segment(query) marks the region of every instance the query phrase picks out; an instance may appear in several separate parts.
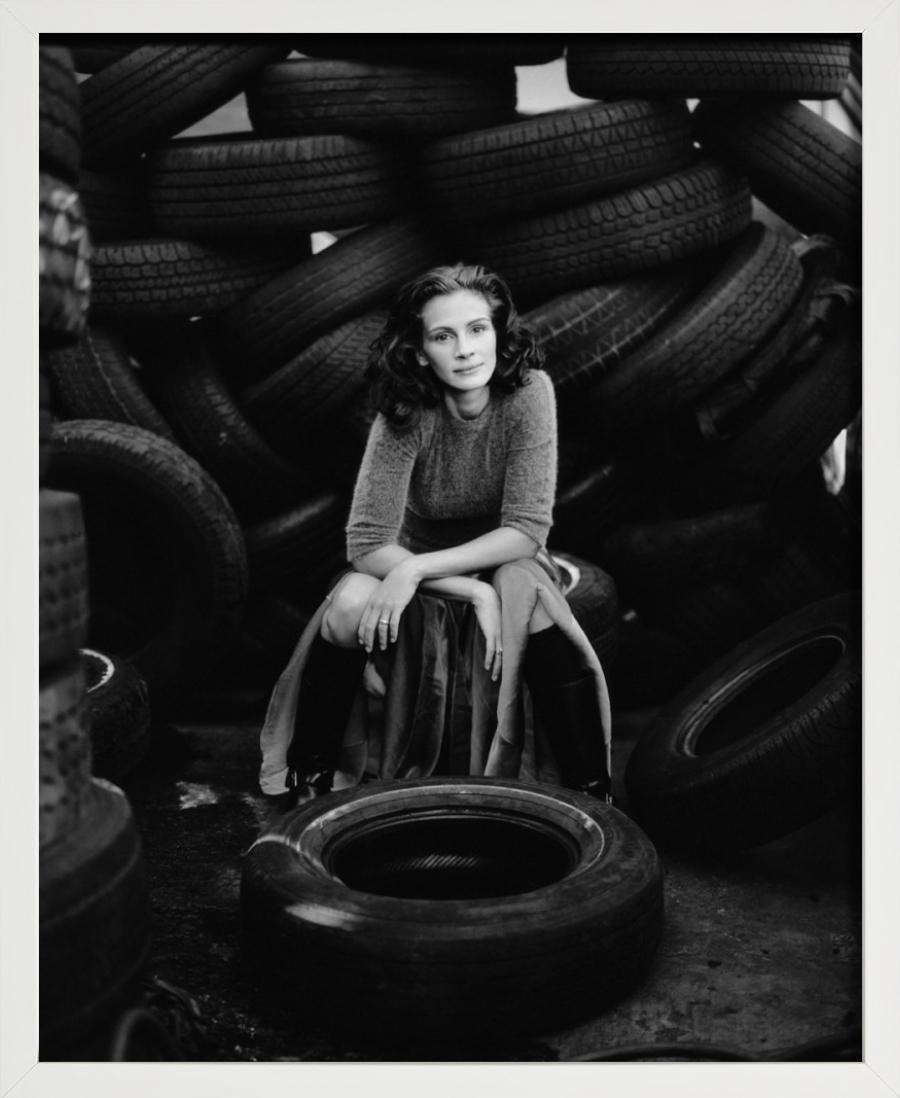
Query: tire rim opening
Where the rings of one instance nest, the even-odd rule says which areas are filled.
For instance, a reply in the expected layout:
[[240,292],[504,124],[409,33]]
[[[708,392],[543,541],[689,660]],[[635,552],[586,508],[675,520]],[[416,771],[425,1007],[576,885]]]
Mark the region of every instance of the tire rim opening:
[[695,755],[708,754],[730,746],[756,731],[762,724],[800,699],[828,674],[846,650],[843,643],[837,636],[824,636],[794,647],[778,656],[743,688],[701,728],[693,747]]
[[367,825],[334,845],[327,860],[329,871],[351,889],[378,895],[409,899],[460,900],[484,899],[521,894],[557,883],[573,869],[577,859],[573,841],[555,828],[531,821],[514,820],[479,814],[443,813],[426,817],[417,814]]

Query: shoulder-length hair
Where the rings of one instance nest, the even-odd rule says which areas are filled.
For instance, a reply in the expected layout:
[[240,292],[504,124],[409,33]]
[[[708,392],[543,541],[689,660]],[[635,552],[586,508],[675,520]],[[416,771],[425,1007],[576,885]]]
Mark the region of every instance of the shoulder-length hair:
[[375,407],[396,427],[411,427],[417,422],[422,408],[436,406],[442,398],[442,387],[432,370],[422,367],[417,356],[422,350],[422,309],[431,298],[463,290],[480,294],[489,306],[491,319],[496,333],[497,363],[489,385],[493,391],[508,393],[527,383],[527,372],[543,365],[544,357],[531,332],[522,323],[516,311],[509,288],[502,277],[482,266],[459,264],[431,269],[405,284],[398,293],[381,333],[371,345],[366,375],[372,383],[372,399]]

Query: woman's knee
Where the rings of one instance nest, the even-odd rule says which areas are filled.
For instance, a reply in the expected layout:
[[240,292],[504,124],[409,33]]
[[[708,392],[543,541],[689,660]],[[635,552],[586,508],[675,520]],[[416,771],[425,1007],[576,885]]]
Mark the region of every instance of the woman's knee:
[[[504,596],[510,597],[509,585],[518,583],[524,578],[529,581],[525,589],[531,591],[535,578],[533,558],[519,558],[499,566],[493,573],[492,582],[502,600]],[[554,620],[544,608],[539,596],[535,602],[528,624],[528,633],[541,632],[553,624]]]
[[379,581],[373,577],[360,573],[353,573],[340,583],[330,597],[329,604],[322,621],[321,634],[325,640],[338,645],[349,646],[357,644],[357,631],[360,619],[372,593],[378,585]]

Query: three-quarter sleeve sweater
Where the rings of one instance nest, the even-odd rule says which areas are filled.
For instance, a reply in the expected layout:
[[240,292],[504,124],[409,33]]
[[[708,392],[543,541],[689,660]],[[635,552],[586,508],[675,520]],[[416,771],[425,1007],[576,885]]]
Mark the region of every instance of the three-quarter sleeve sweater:
[[381,547],[396,543],[415,553],[453,547],[502,526],[518,529],[544,548],[551,525],[556,482],[557,442],[555,399],[551,380],[544,371],[531,370],[526,384],[508,394],[491,393],[489,402],[479,416],[470,420],[454,418],[442,400],[435,408],[424,408],[415,427],[395,429],[380,412],[372,425],[356,483],[347,529],[347,557],[351,563]]

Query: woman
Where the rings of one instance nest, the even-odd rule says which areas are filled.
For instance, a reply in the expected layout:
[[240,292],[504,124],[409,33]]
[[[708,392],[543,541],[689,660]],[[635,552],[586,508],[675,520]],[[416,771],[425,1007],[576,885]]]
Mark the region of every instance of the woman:
[[[384,778],[422,776],[448,760],[446,734],[454,674],[462,670],[472,711],[466,771],[496,776],[550,778],[609,800],[609,704],[602,669],[560,591],[558,571],[546,551],[555,488],[557,439],[553,388],[532,335],[521,325],[503,279],[481,267],[460,265],[431,270],[403,287],[370,356],[377,411],[358,475],[347,528],[349,571],[340,578],[312,619],[273,694],[261,739],[263,792],[291,791],[291,801],[328,792],[339,769],[344,785],[359,780],[365,770]],[[371,693],[384,694],[384,729],[376,736],[359,706],[363,681]]]

